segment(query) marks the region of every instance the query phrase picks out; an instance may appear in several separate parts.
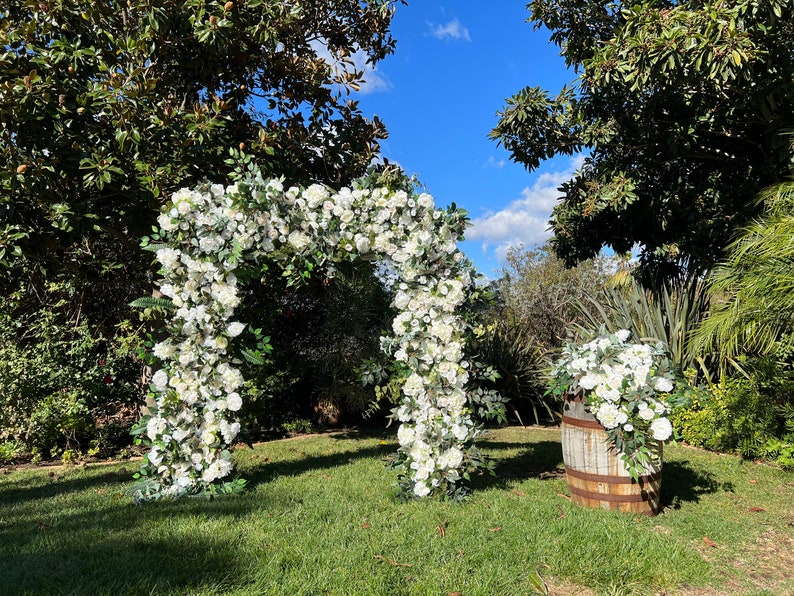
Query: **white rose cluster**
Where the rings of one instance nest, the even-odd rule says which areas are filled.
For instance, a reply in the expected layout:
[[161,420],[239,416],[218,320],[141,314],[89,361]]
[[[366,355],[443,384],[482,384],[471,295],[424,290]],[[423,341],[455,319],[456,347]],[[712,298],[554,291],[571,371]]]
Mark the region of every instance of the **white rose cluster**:
[[[568,344],[564,349],[552,372],[553,384],[559,391],[584,396],[593,415],[607,431],[608,440],[615,440],[619,437],[635,441],[623,441],[622,445],[639,444],[639,449],[650,449],[638,438],[641,434],[659,442],[672,438],[673,430],[669,417],[671,410],[669,403],[670,393],[675,390],[675,377],[663,346],[628,342],[630,335],[629,330],[621,330],[614,334],[605,335],[583,344]],[[623,453],[628,462],[636,457],[636,453]]]
[[471,269],[455,246],[464,224],[459,214],[436,209],[432,197],[381,188],[344,188],[336,193],[321,185],[285,189],[281,179],[264,180],[256,173],[233,187],[214,185],[176,191],[158,218],[160,229],[156,255],[161,267],[160,290],[176,307],[169,329],[170,337],[154,346],[153,353],[164,364],[153,377],[151,386],[156,402],[145,431],[153,446],[146,461],[160,474],[163,494],[174,495],[199,490],[227,476],[234,468],[227,448],[241,430],[235,415],[243,405],[239,390],[244,381],[229,355],[230,342],[244,331],[246,324],[232,319],[241,299],[235,272],[244,262],[263,262],[275,249],[305,257],[320,253],[332,260],[353,257],[379,258],[390,265],[396,289],[394,304],[399,313],[392,324],[394,337],[383,346],[413,371],[405,382],[403,403],[392,414],[402,422],[398,435],[409,490],[421,497],[452,488],[461,478],[467,447],[480,432],[467,407],[466,387],[469,377],[462,350],[466,324],[458,312],[473,284]]
[[[664,441],[672,437],[672,427],[667,416],[671,410],[661,395],[674,391],[673,375],[670,370],[661,345],[654,346],[628,342],[631,333],[627,330],[621,330],[614,334],[599,338],[581,345],[567,345],[553,374],[565,383],[569,392],[585,392],[595,417],[608,430],[615,429],[635,433],[640,429],[649,429],[655,439]],[[659,362],[664,362],[665,366],[660,367]]]

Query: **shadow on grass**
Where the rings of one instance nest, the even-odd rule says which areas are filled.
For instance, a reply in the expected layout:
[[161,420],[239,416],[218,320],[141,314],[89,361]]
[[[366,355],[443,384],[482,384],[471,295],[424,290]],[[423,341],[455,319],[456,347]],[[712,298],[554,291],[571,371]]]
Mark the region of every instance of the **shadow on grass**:
[[293,460],[272,462],[267,460],[256,463],[250,462],[245,464],[245,469],[242,474],[252,488],[259,484],[270,482],[276,478],[286,476],[297,476],[315,470],[327,470],[352,463],[358,459],[375,458],[382,459],[385,466],[387,457],[396,450],[393,444],[378,445],[323,455],[309,455],[295,447],[299,457]]
[[[489,455],[494,464],[494,476],[486,474],[472,478],[471,486],[474,491],[486,488],[508,488],[511,482],[535,478],[543,480],[550,479],[565,478],[561,448],[559,441],[541,441],[520,444],[485,440],[478,443],[479,448]],[[499,452],[512,452],[508,455]],[[517,454],[511,453],[519,449]]]
[[711,494],[721,491],[733,492],[733,484],[718,482],[713,474],[693,468],[688,461],[670,461],[663,464],[663,474],[661,486],[661,505],[665,508],[670,507],[677,510],[683,502],[699,502],[702,495]]
[[128,465],[119,469],[102,471],[97,468],[86,470],[78,468],[71,469],[67,468],[57,472],[51,471],[47,474],[37,474],[9,481],[0,478],[0,504],[11,505],[30,500],[46,499],[61,495],[95,489],[108,484],[116,485],[131,482],[133,475],[137,469],[138,465]]
[[[242,585],[251,573],[251,563],[240,557],[226,534],[191,530],[195,520],[227,519],[232,523],[262,509],[285,512],[295,508],[296,495],[277,493],[264,500],[250,491],[240,496],[210,500],[190,497],[174,501],[160,501],[134,507],[126,497],[113,498],[114,489],[122,490],[130,483],[131,473],[128,469],[110,471],[72,478],[67,475],[50,477],[39,475],[17,481],[0,489],[0,574],[3,594],[99,594],[131,593],[142,594],[191,593],[201,591],[224,593]],[[327,471],[363,458],[384,458],[395,449],[393,444],[367,445],[335,453],[318,455],[304,453],[296,441],[293,461],[247,461],[243,473],[252,487],[285,476],[294,476],[313,471]],[[86,492],[86,498],[75,493],[73,506],[26,507],[12,514],[8,508],[27,500],[59,499],[60,494]],[[271,551],[263,544],[263,564],[276,567],[291,564],[286,554]],[[107,497],[97,500],[94,492],[105,489]]]
[[102,508],[81,507],[59,512],[52,518],[37,519],[36,514],[19,516],[0,526],[0,574],[3,594],[145,594],[190,593],[208,588],[224,594],[224,586],[231,588],[247,572],[235,551],[228,543],[228,538],[206,533],[197,538],[195,532],[185,532],[180,517],[209,518],[233,514],[243,514],[251,509],[250,500],[244,508],[239,498],[215,501],[188,501],[151,503],[143,507],[116,504]]
[[[485,475],[474,477],[470,485],[474,491],[490,488],[507,489],[512,481],[521,481],[534,478],[541,480],[556,479],[566,480],[560,441],[541,441],[521,444],[486,440],[478,443],[479,447],[489,454],[494,463],[495,476]],[[698,503],[703,495],[712,494],[722,491],[733,492],[733,484],[718,481],[712,473],[693,467],[689,461],[670,461],[664,463],[661,490],[661,507],[678,509],[684,502]],[[519,453],[513,453],[518,447]]]

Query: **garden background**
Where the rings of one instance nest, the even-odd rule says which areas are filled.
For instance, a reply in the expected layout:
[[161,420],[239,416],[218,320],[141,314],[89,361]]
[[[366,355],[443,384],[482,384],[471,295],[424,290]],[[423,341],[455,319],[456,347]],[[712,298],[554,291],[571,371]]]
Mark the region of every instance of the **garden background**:
[[[385,56],[400,57],[399,36],[392,37],[392,18],[415,7],[395,2],[316,2],[131,0],[124,8],[102,3],[12,0],[0,12],[0,188],[0,257],[5,271],[0,286],[0,463],[7,467],[44,462],[81,463],[140,454],[130,432],[140,416],[156,364],[149,355],[162,336],[167,306],[157,292],[157,266],[142,245],[174,191],[206,181],[230,185],[255,163],[266,176],[283,177],[290,184],[323,183],[335,190],[362,180],[419,193],[423,182],[389,161],[388,120],[364,110],[374,96],[361,96]],[[510,424],[555,425],[561,405],[548,391],[547,371],[565,340],[604,328],[662,342],[688,384],[689,405],[673,417],[683,443],[730,455],[731,466],[769,464],[774,496],[760,505],[742,501],[741,507],[774,511],[791,527],[787,471],[794,467],[792,232],[792,1],[611,4],[581,0],[536,0],[528,5],[526,31],[560,53],[569,85],[548,90],[531,85],[489,108],[494,120],[479,133],[520,165],[534,172],[551,158],[576,158],[577,170],[561,186],[551,216],[548,244],[504,246],[502,269],[472,287],[467,305],[467,353],[479,374],[472,391],[501,393]],[[401,398],[402,376],[379,347],[395,313],[388,264],[335,261],[333,276],[286,253],[276,257],[271,275],[249,277],[239,313],[251,325],[238,344],[245,384],[239,418],[248,442],[337,428],[382,429]],[[9,514],[62,485],[27,470],[2,479]],[[450,44],[472,35],[455,13],[444,13],[427,28],[427,37]],[[75,470],[53,473],[58,481],[75,477],[75,507],[102,507],[85,493],[102,473]],[[744,486],[703,453],[706,468],[692,471],[719,485]],[[590,585],[558,561],[544,573],[539,556],[536,572]],[[668,587],[695,582],[696,576],[626,580]],[[95,486],[110,499],[121,479],[108,477]],[[488,215],[478,214],[472,237],[481,240]],[[690,488],[668,492],[668,508]],[[606,575],[592,583],[601,587],[621,583]],[[377,552],[388,569],[400,558]],[[495,426],[487,407],[478,422]],[[38,511],[30,519],[52,528]],[[524,484],[501,487],[527,493]],[[459,200],[436,194],[437,203]],[[553,474],[555,464],[536,471]]]

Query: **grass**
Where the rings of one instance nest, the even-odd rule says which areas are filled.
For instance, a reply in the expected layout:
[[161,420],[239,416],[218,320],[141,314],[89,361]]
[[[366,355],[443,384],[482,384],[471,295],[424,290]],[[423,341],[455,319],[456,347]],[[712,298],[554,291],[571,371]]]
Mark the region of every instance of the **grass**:
[[550,594],[794,594],[794,475],[772,467],[675,445],[666,450],[663,486],[664,513],[654,518],[579,508],[569,502],[562,468],[559,434],[556,430],[507,428],[493,431],[482,445],[497,462],[497,477],[476,478],[473,498],[462,504],[433,501],[400,503],[394,496],[394,475],[382,462],[395,446],[391,434],[337,433],[273,442],[236,451],[240,471],[251,481],[247,493],[210,500],[194,498],[135,506],[123,494],[130,485],[135,463],[5,471],[0,477],[0,594],[360,594],[505,595],[538,593],[538,573],[551,587]]

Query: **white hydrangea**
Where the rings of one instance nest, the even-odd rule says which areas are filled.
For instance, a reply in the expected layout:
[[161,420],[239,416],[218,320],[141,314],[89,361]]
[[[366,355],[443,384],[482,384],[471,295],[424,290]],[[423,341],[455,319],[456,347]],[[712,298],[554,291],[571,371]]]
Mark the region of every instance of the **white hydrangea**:
[[180,260],[181,254],[179,250],[167,247],[158,249],[156,253],[156,258],[166,270],[175,270],[180,264]]

